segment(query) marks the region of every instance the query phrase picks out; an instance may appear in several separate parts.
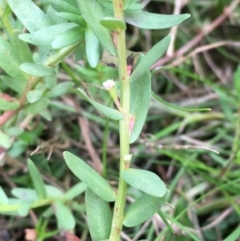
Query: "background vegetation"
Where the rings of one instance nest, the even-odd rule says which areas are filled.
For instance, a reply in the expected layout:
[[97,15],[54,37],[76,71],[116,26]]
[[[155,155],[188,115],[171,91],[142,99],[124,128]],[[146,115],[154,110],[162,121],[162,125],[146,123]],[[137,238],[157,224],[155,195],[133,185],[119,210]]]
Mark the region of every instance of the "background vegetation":
[[[164,0],[154,1],[142,0],[147,11],[164,14],[179,13],[190,13],[191,17],[176,28],[161,30],[142,30],[128,25],[127,32],[127,49],[141,53],[147,51],[170,31],[175,38],[167,52],[152,68],[152,88],[166,103],[160,104],[152,97],[146,124],[140,138],[132,147],[131,152],[133,156],[132,166],[156,172],[166,184],[170,192],[167,202],[161,209],[166,215],[171,224],[174,234],[157,215],[143,224],[131,229],[124,229],[121,235],[121,240],[137,240],[141,239],[154,240],[157,235],[159,240],[170,241],[192,240],[207,241],[224,240],[229,241],[240,240],[240,198],[239,194],[240,176],[240,69],[239,65],[240,47],[239,35],[240,19],[240,0],[234,0],[174,0]],[[88,89],[88,93],[100,102],[109,105],[110,99],[106,92],[100,91],[103,82],[111,76],[117,76],[117,70],[106,65],[113,61],[105,58],[93,69],[79,50],[79,55],[84,57],[76,61],[72,55],[58,65],[56,78],[48,77],[49,88],[55,86],[48,95],[50,100],[48,109],[40,108],[34,114],[33,108],[25,110],[26,116],[20,113],[13,119],[4,120],[5,110],[1,108],[0,124],[3,131],[12,136],[10,147],[4,146],[5,142],[1,141],[0,154],[0,185],[8,196],[18,196],[11,191],[15,187],[33,188],[30,176],[27,172],[27,160],[30,156],[37,167],[45,183],[66,191],[79,181],[70,172],[63,159],[62,152],[66,150],[80,156],[111,181],[111,186],[116,187],[119,167],[119,141],[118,126],[100,114],[77,94],[76,89],[81,86]],[[63,236],[58,233],[56,219],[48,214],[49,206],[42,206],[31,211],[29,216],[23,218],[18,216],[0,216],[0,237],[7,238],[8,233],[12,240],[24,240],[24,229],[37,229],[39,237],[51,236],[48,240],[64,240]],[[76,221],[76,235],[83,240],[90,240],[86,220],[83,195],[79,195],[67,203],[71,209]],[[21,33],[25,32],[23,26],[7,6],[5,0],[0,0],[0,29],[2,37],[8,40],[10,31],[16,29]],[[11,79],[6,76],[4,70],[0,69],[1,78],[0,83],[1,92],[16,98],[21,91],[21,84],[11,86]],[[50,1],[35,1],[46,13]],[[183,110],[187,108],[211,108],[211,111],[200,112]],[[139,194],[129,190],[128,202],[132,202]],[[1,63],[21,59],[21,56],[14,56],[13,60],[1,59]],[[31,44],[31,50],[34,54],[39,49]],[[2,140],[7,136],[0,132]],[[35,91],[32,98],[40,93]]]

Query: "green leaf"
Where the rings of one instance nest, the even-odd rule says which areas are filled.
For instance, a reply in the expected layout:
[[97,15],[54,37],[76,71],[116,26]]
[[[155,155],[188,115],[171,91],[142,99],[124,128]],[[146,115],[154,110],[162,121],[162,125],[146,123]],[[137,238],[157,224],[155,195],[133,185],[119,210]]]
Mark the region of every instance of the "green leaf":
[[99,48],[101,47],[99,42],[97,38],[94,34],[91,29],[87,28],[85,31],[85,37],[86,51],[86,55],[89,63],[91,67],[95,68],[97,65],[100,59],[101,49]]
[[19,37],[22,40],[29,43],[39,46],[43,46],[50,47],[52,43],[53,40],[58,36],[59,36],[67,30],[77,26],[75,23],[60,23],[62,24],[53,25],[39,30],[35,32],[29,34],[29,33],[20,34]]
[[28,170],[30,175],[33,183],[34,188],[36,191],[39,199],[41,200],[47,198],[47,194],[46,190],[45,185],[39,172],[37,168],[33,162],[29,159],[27,160]]
[[32,76],[42,77],[49,76],[55,76],[56,73],[55,72],[53,68],[45,65],[33,63],[24,63],[20,65],[20,67],[23,71]]
[[[26,78],[22,79],[19,77],[12,78],[12,77],[7,76],[3,75],[5,76],[1,76],[1,79],[6,86],[7,86],[18,93],[22,93],[27,83],[27,79]],[[19,67],[18,67],[21,72],[22,73],[23,73],[20,69]]]
[[116,55],[116,50],[109,30],[102,26],[99,21],[104,17],[103,11],[99,5],[96,0],[89,0],[87,1],[77,0],[77,2],[81,11],[82,15],[90,28],[91,28],[94,34],[95,34],[99,41],[104,47],[109,52],[113,55]]
[[237,240],[240,236],[240,226],[239,225],[234,229],[235,230],[231,232],[223,241],[230,241]]
[[9,101],[4,99],[1,93],[0,94],[0,110],[13,110],[18,109],[20,105],[18,100],[11,100]]
[[240,99],[240,64],[239,64],[235,72],[234,71],[233,79],[235,88],[237,92],[237,94],[239,97]]
[[47,192],[47,196],[51,198],[62,198],[64,195],[63,191],[56,187],[51,185],[45,185],[46,190]]
[[56,0],[50,0],[50,5],[58,12],[72,13],[73,14],[80,15],[80,13],[79,9],[68,1]]
[[130,77],[130,81],[138,81],[139,78],[148,71],[153,64],[164,54],[167,49],[169,45],[171,40],[171,36],[169,35],[167,35],[167,36],[160,41],[160,42],[153,46],[147,54],[142,58],[141,58],[139,63],[138,64]]
[[42,96],[45,90],[45,88],[41,89],[38,89],[32,90],[27,93],[27,100],[29,103],[33,103],[39,100]]
[[23,200],[20,205],[20,208],[18,210],[18,215],[23,216],[21,217],[26,217],[29,213],[31,206],[33,202],[33,200],[25,199],[27,200]]
[[80,44],[77,48],[75,53],[74,56],[74,60],[77,61],[78,61],[84,58],[85,52],[85,44]]
[[140,10],[126,10],[124,13],[124,18],[126,22],[137,27],[145,29],[164,29],[169,28],[178,24],[179,24],[185,20],[190,17],[190,14],[170,15],[156,14],[147,12]]
[[31,114],[33,115],[38,114],[40,113],[48,107],[49,103],[49,99],[47,98],[42,97],[42,98],[35,102],[31,104],[29,104],[24,108],[24,112],[27,114]]
[[26,199],[36,201],[38,200],[38,198],[36,190],[28,188],[13,188],[11,191],[11,192],[13,196],[18,198],[21,199]]
[[148,71],[143,75],[136,81],[130,82],[130,114],[134,116],[134,121],[133,130],[131,131],[130,138],[130,143],[132,143],[136,141],[136,140],[139,136],[145,123],[147,115],[151,97],[151,76],[149,71]]
[[12,143],[12,142],[11,138],[0,130],[0,146],[1,146],[7,149],[11,147]]
[[98,241],[100,240],[109,238],[110,233],[111,229],[112,215],[109,205],[109,203],[105,201],[98,196],[88,188],[87,187],[85,198],[86,205],[86,209],[88,221],[88,225],[91,237],[93,241]]
[[0,204],[3,204],[4,205],[9,203],[8,197],[6,195],[4,191],[0,185]]
[[10,76],[14,78],[21,79],[26,79],[26,75],[20,70],[19,65],[20,64],[14,56],[14,51],[11,45],[0,35],[0,67]]
[[180,110],[190,112],[196,112],[209,111],[212,109],[208,108],[186,108],[174,105],[167,102],[162,99],[153,92],[152,91],[152,96],[158,101],[163,104],[169,107]]
[[51,21],[43,11],[35,4],[30,0],[23,0],[25,1],[19,0],[8,0],[8,3],[14,13],[17,17],[19,19],[29,32],[34,32],[38,30],[51,25],[52,23]]
[[57,219],[57,221],[58,229],[61,231],[65,231],[74,229],[76,223],[72,213],[70,209],[65,204],[58,200],[56,200],[53,205],[54,212]]
[[154,173],[149,171],[143,170],[139,170],[130,168],[130,169],[125,170],[122,172],[122,176],[125,181],[131,186],[140,190],[150,195],[158,197],[162,197],[166,194],[167,190],[165,185],[159,177]]
[[139,198],[126,209],[126,211],[123,222],[124,226],[129,227],[133,227],[138,225],[145,221],[154,215],[165,202],[165,198],[163,196],[162,198],[156,197],[146,194],[145,194]]
[[162,219],[165,224],[169,229],[169,231],[170,229],[172,233],[175,233],[175,231],[171,225],[168,221],[166,217],[165,216],[164,212],[163,212],[160,210],[158,210],[158,213],[159,215]]
[[72,172],[80,179],[87,184],[90,189],[97,195],[106,201],[111,202],[111,201],[115,201],[116,197],[115,193],[105,179],[101,176],[91,167],[87,164],[81,159],[74,155],[69,152],[65,152],[63,153],[66,163]]
[[66,94],[67,93],[73,88],[74,84],[73,82],[69,81],[67,82],[65,82],[57,84],[56,86],[52,88],[52,90],[46,95],[50,98],[55,98]]
[[83,41],[84,37],[84,28],[81,26],[76,26],[70,29],[69,29],[54,39],[52,43],[52,48],[57,49],[58,49],[72,45],[80,42]]
[[69,21],[77,24],[83,27],[86,27],[86,23],[83,17],[79,15],[71,13],[61,12],[56,14],[58,15],[57,16],[61,17]]
[[33,59],[31,51],[27,43],[26,43],[20,39],[19,38],[20,32],[18,31],[14,31],[14,32],[11,39],[11,44],[13,48],[14,54],[14,58],[17,59],[18,63],[21,63],[19,64],[26,62],[33,62]]
[[102,113],[107,117],[110,119],[117,120],[121,120],[123,119],[123,115],[118,111],[114,109],[108,107],[98,103],[93,100],[90,99],[87,95],[82,89],[78,88],[79,91],[81,96],[87,101],[93,105],[98,111]]
[[72,200],[73,199],[81,194],[86,190],[87,186],[85,183],[81,182],[79,182],[79,183],[70,188],[66,193],[65,192],[64,198],[68,200]]
[[101,18],[100,23],[101,25],[110,30],[126,30],[126,24],[123,20],[111,17],[106,17],[102,19]]

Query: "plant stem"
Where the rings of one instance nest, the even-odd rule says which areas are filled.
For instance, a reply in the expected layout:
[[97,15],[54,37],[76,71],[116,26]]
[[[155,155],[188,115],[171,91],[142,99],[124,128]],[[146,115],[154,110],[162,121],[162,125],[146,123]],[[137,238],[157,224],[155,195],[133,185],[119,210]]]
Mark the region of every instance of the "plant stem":
[[[116,37],[116,41],[118,58],[119,78],[120,82],[121,102],[122,111],[124,115],[124,119],[120,121],[120,163],[119,182],[117,198],[115,203],[114,210],[111,233],[110,236],[110,241],[119,241],[120,237],[120,231],[121,233],[124,212],[124,208],[126,200],[127,184],[123,179],[121,175],[122,171],[127,168],[125,164],[124,157],[125,155],[129,154],[129,118],[130,96],[130,85],[128,81],[129,77],[127,73],[126,48],[125,37],[125,31],[119,30],[114,32],[114,37]],[[123,0],[113,0],[113,6],[115,18],[121,19],[123,20]]]

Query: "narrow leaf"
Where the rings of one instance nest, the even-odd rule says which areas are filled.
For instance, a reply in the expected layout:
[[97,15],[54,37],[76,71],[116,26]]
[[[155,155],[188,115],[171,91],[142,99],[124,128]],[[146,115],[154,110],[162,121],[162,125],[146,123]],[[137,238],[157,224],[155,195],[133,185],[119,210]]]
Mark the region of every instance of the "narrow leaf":
[[162,198],[156,197],[146,194],[145,194],[139,198],[126,209],[126,211],[123,223],[125,227],[133,227],[138,225],[145,221],[154,215],[165,202],[165,198],[163,196]]
[[64,152],[63,154],[66,162],[71,171],[80,179],[87,184],[90,189],[97,195],[106,201],[111,202],[111,201],[115,201],[116,195],[115,193],[105,179],[101,176],[91,167],[87,164],[81,159],[74,155],[69,152]]
[[23,71],[32,76],[42,77],[49,76],[55,76],[56,73],[55,72],[53,68],[45,65],[33,63],[24,63],[20,65],[20,67]]
[[49,103],[49,99],[47,98],[42,97],[42,98],[35,102],[31,104],[29,104],[24,108],[24,112],[27,114],[34,114],[32,115],[38,114],[40,113],[48,107]]
[[22,40],[29,43],[39,46],[43,46],[50,47],[52,43],[53,40],[58,36],[65,32],[65,31],[74,27],[77,26],[75,23],[63,23],[55,25],[54,25],[47,27],[46,27],[35,32],[29,34],[29,33],[20,34],[19,37]]
[[123,119],[123,115],[118,111],[114,109],[108,107],[98,103],[93,100],[90,99],[87,95],[82,89],[78,88],[79,91],[81,96],[87,101],[93,105],[98,111],[102,113],[107,117],[110,119],[117,120],[121,120]]
[[60,83],[53,87],[52,90],[46,95],[50,98],[55,98],[63,95],[67,93],[73,88],[74,84],[73,82],[70,81],[66,82]]
[[154,173],[149,171],[144,170],[130,169],[132,168],[125,170],[121,173],[123,178],[129,185],[134,187],[150,195],[158,197],[162,197],[166,194],[167,190],[165,185],[159,177]]
[[30,175],[33,183],[34,188],[36,191],[39,199],[41,200],[47,198],[47,194],[45,186],[41,176],[37,168],[33,162],[32,163],[31,159],[29,159],[27,160],[28,170]]
[[101,25],[110,30],[126,30],[126,25],[124,21],[123,20],[111,17],[106,17],[100,20]]
[[68,200],[72,200],[73,199],[81,194],[86,190],[87,186],[85,183],[81,182],[79,182],[79,183],[75,185],[68,190],[67,191],[64,196],[64,198]]
[[91,67],[95,68],[97,65],[100,59],[100,44],[97,38],[94,33],[93,33],[91,29],[87,28],[85,31],[85,37],[86,51],[86,55],[89,63]]
[[20,63],[18,61],[14,56],[14,50],[10,44],[1,36],[0,37],[0,67],[10,76],[14,78],[21,79],[26,79],[26,74],[23,73],[19,67]]
[[150,51],[142,58],[130,77],[130,81],[137,81],[142,75],[146,73],[155,62],[164,54],[167,49],[169,45],[171,40],[171,36],[169,35],[164,38],[158,43],[152,47]]
[[4,205],[9,203],[8,197],[6,195],[4,191],[0,185],[0,204],[3,204]]
[[88,225],[91,237],[93,241],[97,241],[108,238],[110,234],[112,218],[112,214],[109,205],[109,203],[105,201],[98,196],[88,188],[86,191],[85,199],[86,205],[86,209],[88,221]]
[[165,224],[169,229],[169,231],[170,229],[172,233],[175,233],[175,231],[171,225],[168,221],[167,218],[166,218],[164,213],[160,210],[158,210],[158,213],[159,215],[162,219]]
[[58,12],[72,13],[73,14],[80,15],[80,13],[79,9],[68,1],[56,0],[51,0],[49,1],[51,6]]
[[62,198],[64,195],[63,191],[56,187],[51,185],[45,185],[46,191],[47,191],[47,195],[48,197],[57,198]]
[[0,146],[1,146],[7,149],[11,147],[12,143],[12,141],[10,137],[6,134],[4,133],[0,130]]
[[36,190],[28,188],[13,188],[11,191],[11,192],[13,196],[18,198],[21,199],[26,199],[36,201],[38,200],[38,196],[37,195]]
[[61,17],[69,21],[77,24],[83,27],[86,27],[86,23],[83,17],[78,14],[79,15],[75,14],[66,12],[59,12],[61,13],[57,13],[57,16]]
[[43,28],[52,24],[51,21],[43,11],[35,4],[30,0],[23,0],[25,1],[19,0],[8,0],[8,3],[14,13],[17,17],[19,19],[29,32],[33,32]]
[[[21,77],[17,77],[13,78],[8,76],[3,75],[5,76],[1,76],[1,80],[5,83],[4,84],[10,88],[18,93],[22,93],[27,83],[27,79],[25,78],[21,79]],[[23,73],[20,69],[18,65],[18,67],[22,74]]]
[[0,93],[0,110],[13,110],[18,109],[20,105],[19,106],[19,101],[17,100],[12,99],[10,100],[5,99],[3,94]]
[[139,136],[145,123],[147,115],[151,97],[151,76],[149,71],[148,71],[143,75],[136,81],[130,82],[130,113],[134,118],[133,130],[131,132],[130,139],[130,143],[133,143]]
[[90,28],[91,28],[94,33],[100,42],[104,47],[109,52],[113,55],[116,55],[116,50],[109,30],[108,30],[100,24],[100,20],[104,18],[104,14],[101,8],[97,2],[96,0],[89,0],[87,1],[77,0],[77,2],[81,11],[82,15]]
[[135,11],[137,10],[126,10],[124,14],[124,18],[126,22],[137,27],[145,29],[164,29],[169,28],[178,24],[179,24],[185,20],[190,17],[190,14],[170,15],[157,14],[146,12],[141,10]]
[[33,202],[33,200],[26,199],[22,201],[20,205],[20,208],[18,210],[18,215],[23,216],[21,217],[26,217],[29,213],[31,206]]
[[152,91],[152,96],[158,101],[163,104],[171,108],[180,110],[190,112],[196,112],[209,111],[212,109],[208,108],[186,108],[174,105],[167,102],[162,99],[153,92]]
[[56,200],[53,205],[54,212],[57,219],[57,221],[58,229],[61,231],[65,231],[74,229],[76,223],[72,213],[70,209],[65,204],[60,201]]
[[84,28],[81,26],[76,26],[74,27],[69,29],[64,32],[53,40],[52,44],[52,48],[57,49],[59,49],[65,47],[81,42],[84,38]]
[[39,100],[42,96],[45,90],[45,88],[41,89],[38,89],[32,90],[27,93],[27,100],[29,103],[33,103]]

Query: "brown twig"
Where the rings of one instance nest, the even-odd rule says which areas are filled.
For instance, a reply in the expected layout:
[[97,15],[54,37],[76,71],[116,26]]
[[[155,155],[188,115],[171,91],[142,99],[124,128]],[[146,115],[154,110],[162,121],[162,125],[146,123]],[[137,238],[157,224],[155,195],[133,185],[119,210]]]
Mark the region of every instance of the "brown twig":
[[212,23],[207,26],[198,34],[191,40],[188,43],[178,50],[171,56],[167,56],[167,55],[155,63],[152,67],[152,69],[156,68],[165,64],[169,62],[173,59],[174,59],[178,58],[182,56],[186,53],[192,48],[196,45],[207,35],[220,25],[235,9],[240,2],[240,0],[234,0],[229,6],[225,8],[221,15],[215,19]]

